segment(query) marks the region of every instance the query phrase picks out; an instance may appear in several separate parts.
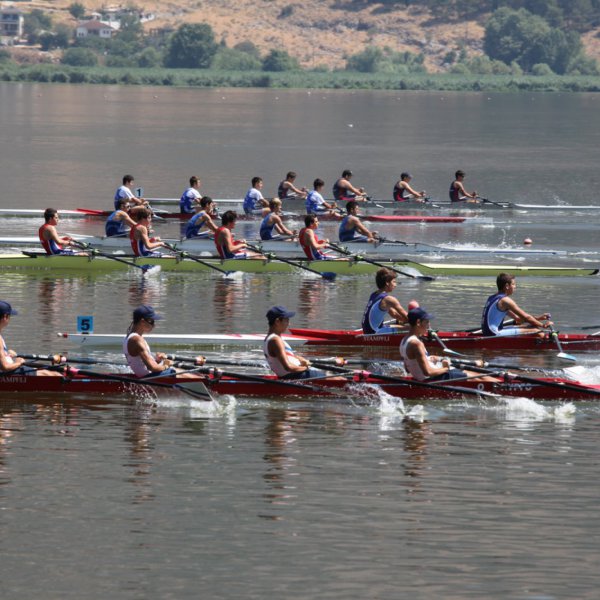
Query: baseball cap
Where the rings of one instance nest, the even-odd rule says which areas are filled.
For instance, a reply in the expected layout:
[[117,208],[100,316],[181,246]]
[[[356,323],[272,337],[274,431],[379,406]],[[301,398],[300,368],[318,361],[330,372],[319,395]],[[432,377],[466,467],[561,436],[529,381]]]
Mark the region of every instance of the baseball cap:
[[4,301],[0,301],[0,316],[9,315],[18,315],[18,312],[14,309],[13,309],[9,303]]
[[281,318],[289,318],[293,317],[296,313],[292,311],[288,311],[285,307],[281,306],[272,306],[266,314],[266,318],[268,319],[269,323],[273,323],[276,319]]
[[162,316],[158,315],[154,310],[152,306],[148,305],[141,305],[133,311],[133,320],[136,322],[144,319],[161,320]]
[[424,309],[420,307],[411,309],[408,313],[408,321],[411,325],[415,325],[418,320],[430,320],[434,318],[434,315],[429,313]]

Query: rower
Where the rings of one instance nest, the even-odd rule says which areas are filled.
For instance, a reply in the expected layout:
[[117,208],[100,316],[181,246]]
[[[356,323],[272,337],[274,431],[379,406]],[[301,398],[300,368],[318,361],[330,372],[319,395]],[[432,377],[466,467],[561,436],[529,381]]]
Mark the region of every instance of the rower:
[[[143,336],[153,330],[156,321],[162,319],[150,305],[141,305],[134,310],[132,320],[123,343],[123,352],[128,364],[135,376],[139,378],[150,377],[171,376],[175,375],[179,378],[197,378],[196,374],[183,372],[172,367],[172,361],[168,359],[165,354],[160,352],[152,354],[148,343]],[[201,365],[205,364],[205,358],[201,356],[196,356],[196,364]]]
[[[362,329],[365,334],[393,333],[398,331],[399,326],[406,324],[407,320],[407,312],[402,306],[398,299],[391,295],[397,284],[397,276],[395,272],[386,268],[382,268],[377,271],[375,279],[377,290],[371,294],[364,312],[362,320]],[[393,325],[388,326],[383,323],[388,316],[397,322]]]
[[[498,292],[488,297],[483,311],[481,327],[484,336],[514,336],[524,334],[538,334],[543,337],[545,329],[550,329],[553,325],[548,312],[536,317],[529,314],[522,310],[511,297],[516,289],[516,282],[514,274],[500,273],[496,280]],[[507,315],[515,320],[516,326],[504,326],[503,321]]]
[[[9,350],[2,335],[3,330],[8,326],[12,316],[15,316],[19,314],[7,301],[0,301],[0,373],[5,373],[9,372],[14,375],[19,375],[34,376],[38,375],[42,376],[59,376],[63,374],[59,372],[43,369],[38,369],[28,366],[24,366],[25,359],[18,357],[14,350]],[[63,358],[59,355],[55,356],[54,364],[59,364]]]
[[158,257],[163,255],[159,252],[155,252],[159,248],[167,246],[159,237],[149,237],[149,232],[152,216],[151,212],[148,208],[141,207],[136,212],[134,216],[135,222],[129,233],[130,240],[132,249],[135,256]]
[[287,173],[285,180],[281,181],[278,187],[278,198],[282,200],[298,198],[306,198],[308,190],[305,187],[301,188],[297,188],[294,184],[297,174],[291,171]]
[[298,235],[298,240],[308,259],[311,260],[331,260],[331,257],[322,252],[323,249],[327,247],[329,243],[329,239],[321,240],[317,237],[315,232],[319,224],[318,217],[314,214],[309,214],[305,216],[305,227],[301,229]]
[[466,175],[464,171],[458,169],[455,173],[455,178],[450,186],[449,195],[451,203],[458,202],[464,202],[473,203],[477,202],[477,192],[475,191],[468,193],[464,187],[463,182]]
[[372,232],[362,224],[358,216],[358,202],[351,200],[346,205],[346,210],[347,214],[342,220],[339,227],[339,238],[340,242],[368,242],[373,243],[377,241],[377,231]]
[[306,198],[305,206],[307,214],[325,214],[336,215],[337,202],[329,203],[325,201],[321,193],[324,186],[324,181],[318,177],[313,183],[313,190],[309,192]]
[[75,246],[76,244],[70,236],[60,236],[57,231],[56,227],[59,221],[59,215],[57,210],[53,208],[47,208],[44,213],[44,217],[45,223],[38,229],[38,235],[41,243],[47,255],[69,254],[73,254],[73,249],[65,250],[62,246]]
[[409,331],[400,344],[400,353],[407,371],[415,379],[419,381],[444,381],[469,377],[473,381],[500,381],[494,377],[480,376],[474,372],[452,368],[450,359],[429,355],[423,342],[420,338],[427,335],[429,329],[430,321],[433,316],[420,307],[408,311],[407,318],[409,326]]
[[183,214],[193,214],[195,207],[199,206],[202,196],[199,191],[201,182],[198,176],[192,176],[189,180],[190,187],[187,188],[180,198],[180,212]]
[[[278,239],[282,234],[291,237],[296,236],[296,231],[288,229],[283,223],[281,218],[282,210],[282,201],[278,199],[272,199],[269,203],[270,212],[262,219],[260,230],[260,236],[261,240],[271,240]],[[274,228],[277,232],[277,235],[273,235]]]
[[263,214],[263,210],[268,207],[268,203],[263,196],[261,190],[263,187],[263,181],[261,177],[252,177],[251,187],[246,194],[243,203],[243,209],[246,214]]
[[118,201],[118,207],[108,218],[105,224],[105,235],[108,237],[121,237],[128,234],[129,230],[126,226],[132,227],[135,226],[135,221],[130,216],[127,210],[129,206],[129,201],[123,198]]
[[131,190],[131,186],[134,181],[134,176],[127,174],[122,177],[122,185],[115,191],[114,202],[115,210],[119,210],[119,202],[121,199],[125,199],[129,201],[131,205],[135,207],[139,206],[143,206],[147,204],[146,199],[136,197]]
[[208,196],[204,196],[196,207],[196,214],[188,221],[185,232],[185,238],[189,239],[194,238],[206,238],[212,231],[213,235],[217,230],[217,226],[212,219],[215,217],[213,199]]
[[309,360],[295,353],[290,346],[282,337],[288,327],[290,318],[294,316],[296,312],[288,311],[284,306],[272,306],[265,315],[268,321],[268,332],[263,343],[263,352],[269,366],[279,379],[293,380],[306,379],[325,376],[325,372],[311,367]]
[[333,196],[336,201],[365,200],[365,193],[364,188],[357,188],[352,185],[350,181],[353,174],[351,170],[344,170],[341,177],[333,184]]
[[236,259],[257,258],[262,255],[246,251],[247,246],[245,239],[235,241],[233,232],[238,216],[235,211],[229,210],[224,212],[221,218],[222,225],[216,231],[214,240],[218,254],[223,259]]
[[411,200],[422,202],[425,198],[425,191],[418,192],[411,187],[410,184],[412,177],[408,172],[402,172],[399,181],[394,185],[393,194],[393,201],[404,202]]

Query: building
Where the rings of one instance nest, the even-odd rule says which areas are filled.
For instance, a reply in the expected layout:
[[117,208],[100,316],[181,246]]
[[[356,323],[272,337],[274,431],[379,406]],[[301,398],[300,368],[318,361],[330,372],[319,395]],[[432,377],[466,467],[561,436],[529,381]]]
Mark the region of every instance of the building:
[[9,43],[23,38],[24,17],[23,13],[18,8],[10,7],[0,8],[0,39]]
[[103,39],[107,39],[111,38],[116,29],[110,25],[97,20],[90,20],[88,21],[82,21],[78,23],[75,34],[76,38],[94,37],[98,37]]

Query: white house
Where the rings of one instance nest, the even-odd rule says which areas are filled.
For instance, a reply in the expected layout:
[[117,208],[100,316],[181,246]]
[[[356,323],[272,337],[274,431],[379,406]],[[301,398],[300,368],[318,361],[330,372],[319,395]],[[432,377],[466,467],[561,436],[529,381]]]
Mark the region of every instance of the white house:
[[94,36],[104,39],[110,39],[115,31],[116,30],[112,26],[97,20],[91,20],[89,21],[82,21],[78,23],[76,30],[76,38],[82,38]]
[[20,9],[12,7],[8,7],[0,9],[0,38],[6,38],[10,41],[21,39],[23,37],[24,15]]

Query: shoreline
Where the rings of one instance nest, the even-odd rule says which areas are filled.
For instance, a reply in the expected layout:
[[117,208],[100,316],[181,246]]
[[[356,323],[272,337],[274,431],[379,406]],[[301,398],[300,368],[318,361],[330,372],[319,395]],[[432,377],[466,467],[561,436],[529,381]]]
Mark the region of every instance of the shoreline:
[[426,74],[383,75],[341,71],[337,72],[288,71],[282,72],[246,71],[240,72],[197,69],[144,69],[97,67],[74,67],[44,64],[21,66],[0,63],[0,82],[15,82],[162,86],[185,88],[249,88],[369,90],[468,92],[600,92],[600,76],[534,76]]

